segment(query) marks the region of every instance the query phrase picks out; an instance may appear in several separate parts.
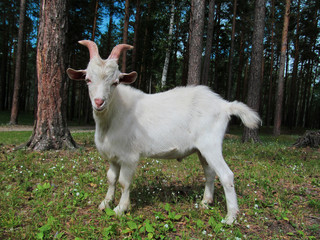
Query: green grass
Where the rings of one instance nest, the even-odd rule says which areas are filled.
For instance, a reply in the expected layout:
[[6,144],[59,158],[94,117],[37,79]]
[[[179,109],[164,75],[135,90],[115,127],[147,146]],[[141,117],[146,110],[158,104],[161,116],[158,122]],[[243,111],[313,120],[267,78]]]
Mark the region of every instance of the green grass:
[[[75,151],[59,151],[33,152],[26,150],[13,151],[14,146],[27,141],[32,132],[0,132],[0,212],[0,239],[213,239],[320,239],[320,209],[320,155],[318,150],[292,148],[291,146],[297,137],[287,135],[276,138],[262,135],[263,144],[240,143],[239,137],[227,138],[224,143],[224,156],[234,173],[240,211],[237,223],[229,227],[220,222],[226,214],[225,198],[221,184],[216,180],[215,189],[214,204],[209,210],[199,208],[204,186],[204,176],[196,154],[186,158],[182,162],[150,159],[141,159],[132,185],[131,198],[131,210],[123,217],[116,217],[113,211],[99,212],[98,206],[105,195],[108,186],[106,178],[108,163],[102,159],[95,149],[93,141],[93,133],[72,133],[80,148]],[[116,195],[116,204],[120,196],[119,190]]]

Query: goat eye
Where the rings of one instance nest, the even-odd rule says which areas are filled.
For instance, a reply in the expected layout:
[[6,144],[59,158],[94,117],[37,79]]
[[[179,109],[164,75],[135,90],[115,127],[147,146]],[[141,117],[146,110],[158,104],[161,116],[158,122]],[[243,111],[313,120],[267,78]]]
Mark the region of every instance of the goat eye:
[[90,79],[85,79],[86,83],[89,84],[92,82]]

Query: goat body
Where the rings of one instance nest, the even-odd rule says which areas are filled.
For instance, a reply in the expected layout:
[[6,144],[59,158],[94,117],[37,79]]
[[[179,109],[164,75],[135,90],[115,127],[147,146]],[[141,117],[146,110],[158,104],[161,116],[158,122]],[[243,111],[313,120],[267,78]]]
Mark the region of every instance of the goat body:
[[129,193],[129,188],[140,157],[146,157],[170,159],[181,159],[193,153],[197,153],[204,170],[206,179],[204,196],[202,202],[203,207],[213,202],[214,180],[217,174],[225,191],[228,212],[225,221],[228,225],[233,223],[239,210],[234,185],[233,174],[222,157],[222,142],[231,115],[238,115],[247,128],[257,128],[260,121],[258,114],[242,103],[236,101],[228,102],[205,86],[195,86],[179,87],[166,92],[154,94],[146,94],[136,89],[119,83],[130,83],[136,79],[136,73],[124,74],[120,73],[116,61],[120,55],[121,49],[117,54],[111,53],[107,60],[102,60],[97,53],[91,53],[98,50],[92,41],[85,41],[85,45],[89,48],[91,59],[87,69],[78,71],[68,68],[69,77],[73,79],[83,79],[84,74],[89,82],[89,92],[94,111],[93,112],[96,124],[95,141],[98,151],[110,161],[110,167],[107,174],[109,186],[105,199],[101,203],[99,207],[102,211],[114,199],[115,187],[118,180],[122,188],[122,194],[119,204],[114,210],[119,215],[128,210],[130,204]]

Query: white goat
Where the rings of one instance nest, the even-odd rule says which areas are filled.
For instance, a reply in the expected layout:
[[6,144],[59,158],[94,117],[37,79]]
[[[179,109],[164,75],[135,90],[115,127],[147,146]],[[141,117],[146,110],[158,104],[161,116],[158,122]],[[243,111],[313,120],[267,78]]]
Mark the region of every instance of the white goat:
[[90,97],[93,109],[93,115],[96,123],[95,140],[97,148],[102,155],[110,161],[110,168],[107,174],[109,186],[105,199],[101,202],[99,209],[109,208],[109,204],[114,198],[116,181],[119,181],[122,188],[122,195],[118,205],[114,210],[119,215],[128,210],[130,204],[129,193],[129,188],[140,157],[146,157],[170,159],[181,159],[193,153],[197,153],[204,170],[206,179],[204,195],[202,202],[203,206],[213,203],[214,181],[217,174],[225,191],[228,212],[225,220],[226,224],[232,224],[239,210],[234,185],[234,175],[222,157],[222,144],[226,128],[231,115],[238,115],[248,128],[257,128],[260,121],[258,114],[242,103],[236,101],[232,102],[225,101],[221,97],[204,86],[197,86],[179,87],[166,92],[149,95],[131,87],[119,83],[128,84],[134,82],[137,76],[136,71],[126,74],[119,72],[117,62],[122,50],[127,50],[133,47],[125,44],[117,45],[112,51],[108,59],[104,60],[99,56],[97,45],[93,41],[84,40],[79,43],[88,47],[90,54],[90,61],[86,70],[75,70],[68,68],[67,73],[71,79],[87,81]]

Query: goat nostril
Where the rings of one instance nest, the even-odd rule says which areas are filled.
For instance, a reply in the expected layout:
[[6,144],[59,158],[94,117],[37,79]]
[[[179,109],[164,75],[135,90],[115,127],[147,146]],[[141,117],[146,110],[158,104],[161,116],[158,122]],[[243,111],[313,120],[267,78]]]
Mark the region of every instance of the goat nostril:
[[94,101],[95,103],[98,108],[102,106],[104,102],[104,100],[97,98],[98,99],[94,99]]

